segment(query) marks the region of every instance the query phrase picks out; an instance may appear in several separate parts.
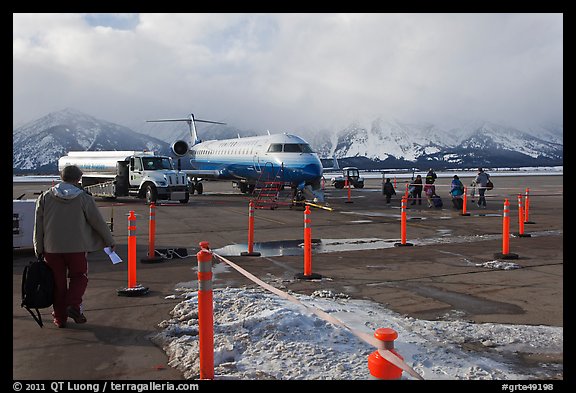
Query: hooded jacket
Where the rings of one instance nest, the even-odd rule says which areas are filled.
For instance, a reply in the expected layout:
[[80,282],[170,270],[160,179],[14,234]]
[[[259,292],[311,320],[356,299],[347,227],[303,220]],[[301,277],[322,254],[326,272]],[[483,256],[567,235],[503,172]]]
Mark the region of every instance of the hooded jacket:
[[453,179],[451,183],[451,187],[450,194],[454,197],[455,197],[463,195],[464,191],[464,187],[462,183],[459,179]]
[[63,182],[52,187],[40,195],[36,202],[35,222],[33,240],[35,252],[37,256],[45,252],[54,253],[92,252],[115,244],[113,237],[92,196],[73,184]]
[[486,187],[490,177],[490,175],[483,171],[481,172],[479,172],[475,179],[475,182],[480,186],[484,188]]

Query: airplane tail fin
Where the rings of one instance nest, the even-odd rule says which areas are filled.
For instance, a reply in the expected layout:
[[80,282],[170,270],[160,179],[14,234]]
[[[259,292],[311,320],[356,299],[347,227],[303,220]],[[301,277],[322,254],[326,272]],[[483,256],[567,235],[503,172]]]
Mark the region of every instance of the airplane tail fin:
[[187,122],[189,126],[192,142],[193,146],[202,141],[198,138],[198,135],[195,124],[197,122],[216,124],[220,124],[225,125],[226,123],[211,121],[199,119],[196,119],[192,113],[188,118],[174,119],[165,119],[151,120],[147,120],[147,122],[168,122],[183,121]]

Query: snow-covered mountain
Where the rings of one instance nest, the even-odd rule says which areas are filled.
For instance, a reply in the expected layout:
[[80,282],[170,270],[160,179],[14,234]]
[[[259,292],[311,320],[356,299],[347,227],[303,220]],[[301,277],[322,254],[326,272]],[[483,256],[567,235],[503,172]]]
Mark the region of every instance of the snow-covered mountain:
[[[303,131],[291,131],[307,140],[322,158],[338,157],[341,165],[352,165],[367,169],[422,167],[449,168],[482,166],[487,167],[554,166],[563,164],[563,127],[559,125],[540,126],[522,130],[509,126],[483,121],[471,121],[457,125],[445,126],[429,123],[413,123],[377,118],[373,120],[358,121],[339,130]],[[48,115],[14,130],[13,155],[13,167],[15,171],[32,170],[39,172],[55,172],[57,159],[69,150],[137,150],[146,149],[167,153],[170,144],[179,139],[190,141],[188,126],[185,122],[169,123],[143,123],[138,128],[138,133],[129,128],[98,119],[72,109],[66,109]],[[236,129],[232,126],[197,124],[202,140],[242,137],[266,133]]]
[[506,166],[561,165],[563,158],[562,127],[539,130],[547,139],[533,135],[536,131],[527,132],[511,127],[484,121],[473,121],[448,129],[443,129],[433,124],[425,123],[414,124],[397,121],[385,121],[379,118],[366,124],[357,122],[341,130],[334,135],[327,131],[309,135],[308,140],[314,146],[321,157],[356,158],[354,166],[362,165],[358,159],[363,158],[377,162],[370,167],[426,166],[443,167],[468,166]]
[[167,143],[149,136],[137,133],[126,127],[98,119],[73,109],[68,108],[60,111],[51,113],[41,118],[17,128],[13,132],[13,168],[14,172],[25,171],[35,171],[41,173],[57,173],[57,160],[69,151],[80,150],[148,150],[166,153],[169,147]]

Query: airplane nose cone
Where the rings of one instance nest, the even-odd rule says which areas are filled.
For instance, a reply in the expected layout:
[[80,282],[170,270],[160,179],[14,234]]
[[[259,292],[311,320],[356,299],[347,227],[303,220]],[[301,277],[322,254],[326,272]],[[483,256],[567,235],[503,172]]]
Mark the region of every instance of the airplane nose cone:
[[312,163],[305,166],[304,166],[303,170],[302,170],[305,177],[312,180],[312,179],[316,179],[322,176],[323,170],[322,172],[322,167],[320,163]]

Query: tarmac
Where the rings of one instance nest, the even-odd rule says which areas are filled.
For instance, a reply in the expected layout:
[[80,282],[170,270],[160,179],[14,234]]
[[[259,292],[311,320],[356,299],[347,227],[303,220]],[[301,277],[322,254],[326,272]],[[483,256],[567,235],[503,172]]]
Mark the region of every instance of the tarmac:
[[[282,254],[282,243],[303,242],[303,210],[289,207],[287,191],[280,195],[280,205],[275,209],[255,209],[255,251],[262,244],[280,244],[268,250],[269,256],[256,257],[235,255],[226,257],[266,282],[283,290],[306,294],[322,289],[345,294],[352,298],[373,300],[402,315],[429,320],[462,320],[485,323],[563,326],[563,175],[547,176],[493,176],[495,189],[487,193],[487,208],[483,209],[468,200],[466,217],[452,207],[448,193],[451,178],[437,178],[437,191],[444,201],[443,209],[428,208],[426,203],[409,205],[406,214],[406,241],[414,246],[394,246],[401,241],[400,198],[408,179],[398,179],[397,194],[387,206],[381,191],[382,179],[367,179],[364,189],[338,190],[326,184],[327,205],[334,211],[312,208],[310,214],[313,243],[330,245],[322,252],[312,247],[312,271],[322,276],[322,280],[299,280],[294,277],[303,271],[303,255]],[[70,319],[67,328],[61,330],[52,324],[51,308],[41,310],[45,326],[41,329],[21,306],[20,286],[23,267],[34,258],[31,250],[13,250],[13,380],[184,380],[182,374],[168,365],[166,353],[149,339],[160,330],[157,324],[170,317],[169,313],[179,301],[171,297],[177,285],[183,283],[196,287],[196,254],[200,241],[208,241],[215,252],[226,246],[247,247],[248,198],[226,182],[207,182],[202,195],[192,195],[189,204],[163,203],[156,208],[156,250],[186,248],[189,257],[168,259],[154,264],[139,262],[147,257],[149,205],[136,199],[97,200],[103,216],[113,223],[116,251],[125,262],[113,265],[104,252],[89,253],[89,283],[84,299],[85,324],[76,324]],[[134,297],[118,296],[118,290],[127,287],[127,217],[130,210],[137,216],[137,283],[150,289],[148,294]],[[214,287],[256,286],[232,268],[216,269]],[[519,258],[511,260],[498,259],[494,254],[503,253],[502,213],[505,197],[510,202],[510,230],[509,255],[516,254]],[[525,224],[523,231],[531,237],[518,237],[518,192],[523,195],[527,186],[530,190],[529,224]],[[531,368],[545,361],[563,365],[563,352],[539,355],[517,353],[517,360]],[[25,199],[35,199],[37,193],[48,188],[50,183],[13,183],[13,198],[26,194]],[[514,263],[518,268],[506,270],[488,267],[495,261]],[[481,348],[469,344],[468,350],[486,350]],[[472,179],[460,178],[466,186]]]

